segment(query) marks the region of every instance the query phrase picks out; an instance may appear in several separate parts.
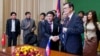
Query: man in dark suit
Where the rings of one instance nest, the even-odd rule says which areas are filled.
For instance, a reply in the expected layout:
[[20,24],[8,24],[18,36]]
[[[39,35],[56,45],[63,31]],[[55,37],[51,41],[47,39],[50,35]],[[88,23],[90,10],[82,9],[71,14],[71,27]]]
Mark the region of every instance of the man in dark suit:
[[16,14],[17,16],[16,12],[11,12],[10,16],[11,14],[11,18],[7,20],[6,29],[6,33],[8,37],[8,46],[12,46],[12,42],[14,47],[15,46],[17,45],[17,38],[19,34],[20,36],[20,22],[17,18],[16,20]]
[[40,20],[38,24],[38,46],[39,44],[41,41],[40,41],[42,37],[40,36],[42,36],[41,32],[42,34],[42,28],[40,28],[44,25],[45,19],[46,14],[43,12],[40,14]]
[[[63,7],[64,13],[68,14],[67,15],[66,19],[65,20],[62,28],[62,32],[59,36],[58,38],[60,39],[62,43],[63,51],[71,54],[74,56],[81,56],[82,54],[82,42],[81,33],[83,33],[84,32],[83,23],[81,19],[79,19],[81,18],[77,16],[74,12],[74,5],[72,3],[68,2],[69,3],[65,3]],[[57,40],[56,38],[58,37],[54,38]]]
[[42,34],[41,38],[42,36],[40,43],[40,47],[45,48],[46,48],[47,43],[49,40],[50,39],[51,39],[50,48],[54,50],[59,50],[59,40],[55,42],[53,41],[52,40],[53,37],[58,35],[59,34],[58,30],[59,28],[58,27],[59,25],[53,21],[54,17],[54,13],[52,11],[48,11],[50,12],[47,12],[47,16],[46,17],[47,19],[44,23],[46,24],[42,25],[41,30],[42,28],[42,33],[40,34]]
[[52,10],[52,11],[55,15],[53,20],[54,20],[55,23],[60,24],[60,22],[61,18],[60,18],[58,14],[57,16],[57,11],[56,10]]

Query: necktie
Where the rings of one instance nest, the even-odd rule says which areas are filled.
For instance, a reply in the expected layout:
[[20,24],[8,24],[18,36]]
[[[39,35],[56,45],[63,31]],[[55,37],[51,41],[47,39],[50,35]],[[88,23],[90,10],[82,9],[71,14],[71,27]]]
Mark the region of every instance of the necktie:
[[52,31],[52,25],[51,27],[52,23],[50,21],[49,24],[51,33]]
[[69,22],[69,17],[67,17],[64,21],[64,27],[68,27],[67,26]]
[[[64,20],[64,25],[62,26],[66,28],[69,22],[69,17],[68,17]],[[65,41],[66,33],[63,32],[62,35],[62,42],[65,47]]]

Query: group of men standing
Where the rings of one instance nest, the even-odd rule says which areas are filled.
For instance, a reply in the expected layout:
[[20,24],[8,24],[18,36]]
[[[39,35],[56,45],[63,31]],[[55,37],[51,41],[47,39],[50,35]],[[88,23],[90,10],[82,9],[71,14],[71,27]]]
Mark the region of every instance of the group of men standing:
[[[38,41],[39,39],[38,43],[39,47],[46,48],[47,43],[50,39],[51,41],[50,45],[51,49],[55,50],[59,50],[59,41],[61,42],[61,46],[62,46],[61,50],[64,52],[71,53],[73,55],[77,55],[75,56],[80,55],[78,56],[82,55],[82,44],[81,33],[85,32],[84,31],[83,23],[81,19],[79,19],[81,18],[77,16],[74,11],[74,5],[72,3],[68,2],[69,3],[65,3],[63,6],[63,14],[65,14],[65,16],[63,20],[62,19],[63,23],[60,23],[60,21],[55,15],[52,11],[47,12],[47,14],[46,15],[42,13],[43,14],[39,14],[42,15],[46,16],[45,19],[40,21],[38,27],[39,27],[38,30],[39,37],[37,38],[39,38]],[[20,27],[20,22],[17,18],[16,20],[16,13],[14,12],[11,13],[11,18],[7,20],[6,31],[7,36],[8,34],[8,46],[12,46],[11,45],[13,41],[13,45],[16,45],[17,41],[17,36],[20,35],[20,29],[24,30],[23,31],[23,37],[25,45],[27,41],[26,35],[31,32],[34,32],[35,28],[36,30],[35,22],[32,18],[31,20],[31,14],[32,13],[28,12],[25,13],[26,17],[26,18],[22,20],[21,25]]]
[[12,16],[7,20],[6,27],[6,34],[8,37],[8,46],[13,46],[11,45],[16,46],[17,44],[17,39],[18,35],[20,35],[21,28],[23,31],[23,38],[24,42],[23,40],[24,44],[26,44],[28,40],[27,39],[25,36],[29,33],[31,32],[34,33],[35,27],[36,29],[35,22],[32,18],[31,20],[31,13],[30,12],[26,12],[25,15],[26,16],[25,19],[22,20],[21,25],[19,19],[16,18],[17,15],[16,12],[11,12],[10,16]]

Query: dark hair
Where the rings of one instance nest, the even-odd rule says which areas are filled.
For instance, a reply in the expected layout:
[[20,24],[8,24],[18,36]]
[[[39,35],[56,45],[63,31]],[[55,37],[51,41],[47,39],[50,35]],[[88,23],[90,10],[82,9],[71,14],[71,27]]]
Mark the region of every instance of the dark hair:
[[55,10],[52,10],[52,13],[54,11],[56,13],[58,12]]
[[47,15],[50,14],[52,14],[54,18],[55,14],[51,11],[49,11],[48,10]]
[[17,15],[16,12],[11,12],[10,15],[11,17],[13,14]]
[[[91,9],[88,13],[88,15],[91,11],[92,15],[93,23],[96,29],[96,33],[98,36],[98,32],[99,30],[97,24],[97,20],[98,22],[97,17],[96,11],[92,10]],[[87,25],[90,21],[90,19],[89,21],[87,16],[87,20],[86,27]],[[87,31],[87,30],[86,29],[86,31]]]
[[[91,9],[88,13],[88,15],[91,11],[92,15],[92,18],[94,25],[98,25],[96,24],[97,20],[97,16],[96,11],[92,10]],[[87,16],[87,25],[90,21],[90,19],[89,21]]]
[[84,15],[85,14],[84,11],[79,11],[78,14],[81,13]]
[[46,14],[43,12],[39,15],[43,15],[45,18]]
[[25,15],[30,14],[32,13],[29,12],[25,12]]
[[84,16],[87,16],[88,14],[89,13],[84,13]]
[[70,8],[71,8],[71,6],[74,11],[74,7],[73,3],[69,2],[65,3],[64,2],[63,6],[67,4],[68,4]]

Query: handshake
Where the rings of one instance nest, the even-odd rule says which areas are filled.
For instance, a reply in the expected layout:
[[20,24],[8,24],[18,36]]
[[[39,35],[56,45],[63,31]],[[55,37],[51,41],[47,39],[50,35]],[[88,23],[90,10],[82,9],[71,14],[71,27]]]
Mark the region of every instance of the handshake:
[[59,41],[59,36],[50,36],[50,40],[54,41],[55,43],[58,39]]

